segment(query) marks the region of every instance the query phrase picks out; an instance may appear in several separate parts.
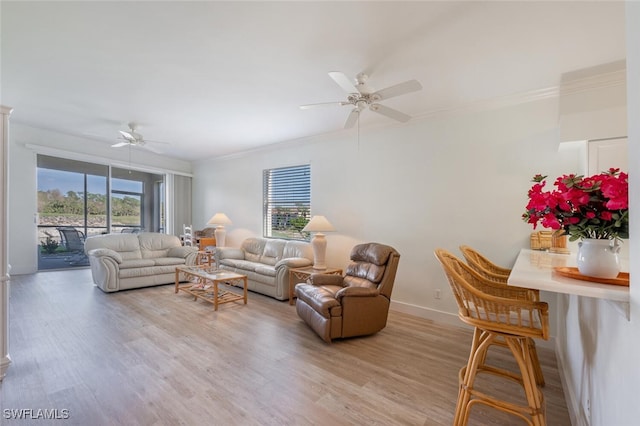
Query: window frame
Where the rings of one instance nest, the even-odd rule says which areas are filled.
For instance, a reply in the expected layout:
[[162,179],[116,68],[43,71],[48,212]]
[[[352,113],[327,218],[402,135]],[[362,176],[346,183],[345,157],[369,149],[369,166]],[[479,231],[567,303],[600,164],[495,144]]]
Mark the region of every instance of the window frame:
[[[301,231],[311,217],[311,165],[306,163],[301,165],[289,166],[267,169],[263,169],[263,238],[276,238],[292,240],[309,241],[310,237],[309,233]],[[284,216],[280,218],[283,222],[282,229],[273,226],[276,214]],[[284,213],[273,213],[278,209],[285,209]]]

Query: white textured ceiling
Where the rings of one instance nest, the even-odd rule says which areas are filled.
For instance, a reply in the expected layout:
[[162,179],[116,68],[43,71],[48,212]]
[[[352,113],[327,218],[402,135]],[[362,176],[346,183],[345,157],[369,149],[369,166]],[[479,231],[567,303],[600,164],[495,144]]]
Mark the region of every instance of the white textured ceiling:
[[[24,2],[0,1],[1,25],[1,103],[13,107],[12,121],[113,143],[129,121],[135,121],[146,139],[170,142],[162,147],[166,155],[187,160],[218,156],[312,135],[340,131],[349,112],[348,106],[301,111],[297,105],[344,100],[345,94],[326,74],[338,70],[352,77],[365,70],[372,86],[378,89],[416,78],[425,89],[383,102],[387,105],[414,116],[489,99],[557,86],[563,73],[625,58],[623,2],[235,2]],[[367,111],[361,117],[361,126],[390,122],[389,118]]]

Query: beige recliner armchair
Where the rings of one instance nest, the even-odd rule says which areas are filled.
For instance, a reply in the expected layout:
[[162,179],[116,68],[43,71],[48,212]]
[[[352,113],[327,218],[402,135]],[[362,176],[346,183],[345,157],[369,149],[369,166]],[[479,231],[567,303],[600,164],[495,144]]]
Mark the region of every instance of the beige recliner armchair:
[[307,283],[296,284],[295,290],[297,298],[296,309],[299,316],[325,341],[329,343],[333,339],[373,334],[383,329],[386,325],[391,296],[400,255],[395,249],[389,246],[376,243],[368,243],[355,246],[350,254],[351,262],[347,268],[345,276],[322,274],[312,274]]

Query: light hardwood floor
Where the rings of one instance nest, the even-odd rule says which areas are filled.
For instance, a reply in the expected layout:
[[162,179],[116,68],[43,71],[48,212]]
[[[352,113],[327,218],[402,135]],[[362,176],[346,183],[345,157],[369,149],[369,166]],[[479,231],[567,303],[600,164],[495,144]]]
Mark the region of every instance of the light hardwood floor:
[[[458,391],[457,371],[467,360],[471,331],[391,311],[386,329],[373,336],[325,344],[299,319],[292,305],[250,292],[248,305],[226,304],[215,313],[211,304],[194,300],[185,294],[174,294],[172,285],[105,294],[92,285],[89,269],[11,277],[10,350],[13,362],[0,388],[0,424],[153,425],[451,425]],[[553,351],[538,348],[547,384],[544,388],[548,425],[570,425]],[[7,409],[47,409],[68,410],[69,420],[7,420]],[[470,425],[518,425],[520,420],[477,404],[472,413]],[[512,387],[488,379],[479,384],[490,392],[515,394]],[[499,347],[490,354],[490,362],[513,365],[509,356]]]

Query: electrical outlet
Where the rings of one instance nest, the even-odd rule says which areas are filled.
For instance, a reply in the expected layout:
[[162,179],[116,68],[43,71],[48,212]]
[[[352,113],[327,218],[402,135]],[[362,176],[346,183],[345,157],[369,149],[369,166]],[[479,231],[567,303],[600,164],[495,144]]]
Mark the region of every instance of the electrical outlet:
[[437,299],[441,299],[441,291],[440,289],[436,289],[434,292],[434,298]]
[[582,417],[583,417],[581,422],[578,422],[585,426],[589,426],[591,423],[591,402],[589,397],[588,396],[583,400],[582,407]]

